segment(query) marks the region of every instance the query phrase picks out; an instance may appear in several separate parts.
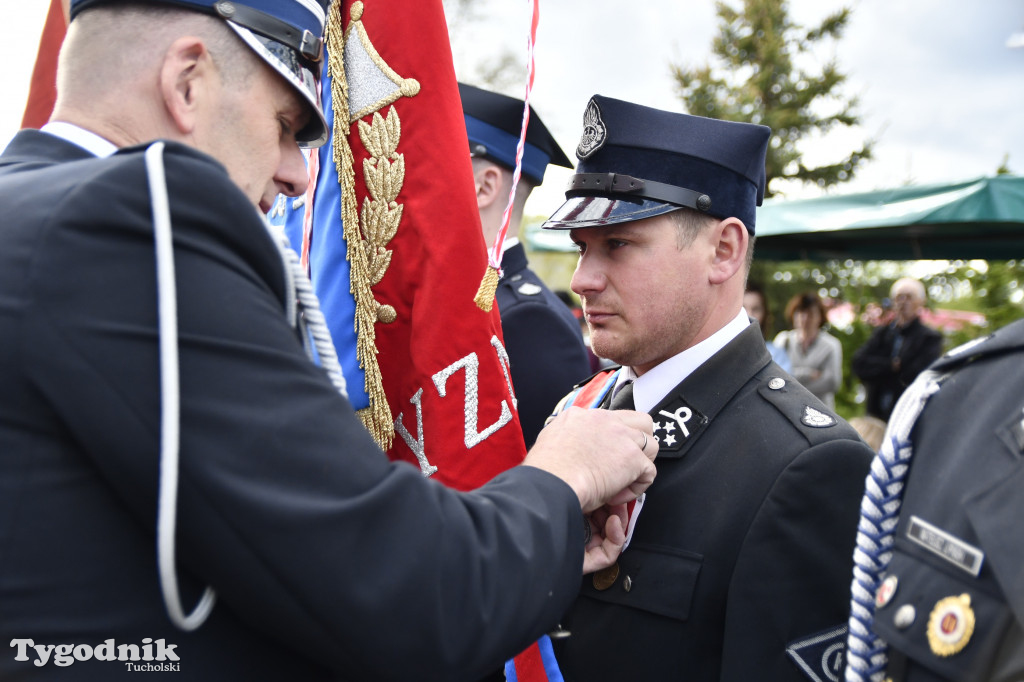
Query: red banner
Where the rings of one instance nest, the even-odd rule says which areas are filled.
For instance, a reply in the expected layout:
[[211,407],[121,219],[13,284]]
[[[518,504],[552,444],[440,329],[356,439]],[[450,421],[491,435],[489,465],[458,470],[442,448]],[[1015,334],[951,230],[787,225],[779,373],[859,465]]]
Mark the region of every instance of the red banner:
[[67,21],[63,0],[51,0],[50,5],[43,29],[30,83],[30,88],[21,124],[21,128],[39,128],[49,120],[56,99],[56,74],[59,51],[66,33]]
[[[443,483],[461,489],[473,489],[523,459],[525,449],[515,408],[497,308],[486,312],[473,302],[487,266],[463,117],[441,0],[344,1],[329,17],[329,50],[336,140],[342,137],[337,126],[353,121],[346,133],[353,169],[346,180],[343,148],[335,150],[343,196],[341,209],[356,307],[356,323],[370,404],[363,418],[394,459],[408,460]],[[337,40],[343,26],[344,44]]]

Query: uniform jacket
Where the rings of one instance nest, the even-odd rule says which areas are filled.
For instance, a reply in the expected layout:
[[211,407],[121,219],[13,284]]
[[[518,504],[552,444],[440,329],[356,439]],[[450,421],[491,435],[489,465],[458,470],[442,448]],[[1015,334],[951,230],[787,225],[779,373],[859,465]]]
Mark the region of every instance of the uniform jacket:
[[[930,367],[948,376],[929,400],[910,433],[914,449],[896,533],[895,551],[885,576],[896,585],[888,601],[876,611],[874,629],[889,645],[890,663],[886,673],[895,682],[1009,682],[1024,679],[1024,425],[1024,320],[1001,329],[983,344],[950,352]],[[934,645],[931,640],[941,629],[943,607],[958,596],[967,594],[974,627],[960,632],[954,628]]]
[[35,653],[18,662],[12,640],[30,638],[37,644],[142,645],[144,637],[175,645],[183,680],[473,679],[494,668],[555,624],[578,590],[583,536],[578,500],[566,484],[530,466],[507,471],[477,493],[459,493],[422,478],[416,467],[388,461],[321,369],[310,363],[284,314],[285,278],[281,258],[255,209],[213,158],[169,142],[164,154],[174,236],[180,352],[181,437],[177,521],[177,568],[187,613],[204,586],[213,586],[219,598],[209,620],[194,633],[177,631],[166,616],[158,585],[154,535],[160,430],[154,241],[142,148],[126,149],[107,159],[94,158],[75,146],[39,131],[21,131],[0,158],[0,236],[0,524],[0,679],[138,679],[121,662],[75,661],[73,667],[35,666]]
[[531,446],[555,405],[579,381],[591,373],[589,359],[578,321],[563,301],[558,298],[529,267],[524,248],[519,244],[507,249],[502,258],[503,275],[496,292],[506,350],[509,356],[511,375],[519,416],[527,446]]
[[592,577],[584,576],[580,597],[562,624],[572,635],[554,645],[567,680],[686,680],[690,682],[777,682],[835,678],[842,659],[830,646],[843,642],[859,503],[872,452],[852,429],[772,361],[756,323],[751,325],[676,387],[652,412],[660,445],[657,480],[648,490],[629,546],[619,559],[619,575],[608,589],[598,590]]
[[[943,336],[916,318],[906,328],[898,329],[893,323],[876,328],[865,344],[854,353],[851,368],[864,384],[867,393],[866,410],[869,415],[888,421],[897,400],[918,375],[942,354]],[[892,361],[895,355],[900,358],[900,369],[893,372]]]

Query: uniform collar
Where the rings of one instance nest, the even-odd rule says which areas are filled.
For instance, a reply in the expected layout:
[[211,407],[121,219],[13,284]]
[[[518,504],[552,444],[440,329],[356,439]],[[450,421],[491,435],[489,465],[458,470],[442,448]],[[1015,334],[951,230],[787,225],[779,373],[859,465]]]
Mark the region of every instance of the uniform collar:
[[40,131],[53,135],[82,148],[99,158],[108,157],[116,153],[118,148],[114,144],[94,133],[71,123],[56,121],[44,124]]
[[638,411],[648,412],[652,409],[681,382],[750,326],[751,321],[741,307],[736,316],[722,328],[703,341],[664,361],[638,378],[631,367],[620,374],[618,381],[634,380],[634,403]]

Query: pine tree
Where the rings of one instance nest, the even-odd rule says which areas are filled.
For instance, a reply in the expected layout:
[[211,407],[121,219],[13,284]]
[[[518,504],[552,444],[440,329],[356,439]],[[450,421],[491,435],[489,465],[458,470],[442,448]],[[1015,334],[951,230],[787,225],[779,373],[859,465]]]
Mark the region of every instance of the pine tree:
[[[759,123],[770,127],[773,132],[766,164],[768,187],[765,194],[770,197],[780,189],[771,187],[773,180],[794,180],[826,188],[851,179],[859,167],[871,157],[872,141],[866,141],[860,149],[835,162],[811,168],[803,164],[798,146],[801,139],[819,133],[823,134],[837,126],[853,126],[859,123],[856,97],[844,98],[839,91],[846,79],[832,59],[816,75],[804,70],[801,65],[814,62],[812,48],[825,39],[839,39],[850,17],[850,10],[845,8],[827,17],[817,27],[806,29],[790,21],[786,0],[743,0],[742,10],[737,10],[724,2],[716,2],[720,31],[713,41],[713,55],[720,65],[715,68],[709,64],[690,70],[678,64],[671,66],[677,89],[687,111],[692,114],[728,120]],[[819,113],[826,107],[833,108],[829,113]]]

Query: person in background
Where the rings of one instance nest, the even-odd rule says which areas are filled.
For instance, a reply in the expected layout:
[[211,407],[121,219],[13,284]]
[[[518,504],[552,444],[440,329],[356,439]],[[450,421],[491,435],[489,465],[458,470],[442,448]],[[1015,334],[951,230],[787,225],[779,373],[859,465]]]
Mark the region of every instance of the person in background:
[[389,461],[352,409],[319,309],[296,257],[273,238],[263,215],[279,192],[298,197],[308,184],[301,148],[323,144],[327,134],[317,89],[325,5],[309,0],[151,0],[144,2],[72,0],[70,27],[59,58],[57,106],[43,130],[21,130],[0,156],[0,209],[19,218],[0,226],[0,551],[0,679],[134,680],[150,663],[128,661],[130,647],[194,680],[472,680],[553,627],[578,590],[581,571],[609,565],[625,541],[624,507],[653,481],[654,431],[649,415],[576,412],[549,425],[524,461],[473,492],[460,492],[423,477],[416,467]]
[[806,292],[795,296],[787,303],[785,315],[793,329],[778,333],[774,342],[786,352],[792,364],[792,375],[832,410],[835,406],[835,393],[842,383],[842,347],[840,341],[823,329],[827,323],[827,311],[820,297],[815,292]]
[[763,336],[766,340],[766,345],[773,360],[786,372],[792,373],[792,366],[786,351],[769,339],[769,332],[772,319],[767,298],[764,291],[759,285],[748,281],[743,300],[743,306],[749,316],[757,322]]
[[918,375],[942,354],[943,338],[940,333],[924,324],[920,319],[920,313],[926,301],[926,290],[921,282],[912,278],[901,278],[892,285],[890,292],[893,314],[891,322],[875,329],[867,341],[853,355],[851,369],[864,385],[866,390],[866,413],[887,422],[899,397]]
[[[502,273],[496,293],[503,334],[520,421],[527,447],[532,445],[557,401],[578,381],[591,374],[588,352],[577,320],[569,309],[529,267],[524,247],[517,238],[523,215],[523,208],[533,189],[542,183],[546,168],[550,164],[571,168],[571,164],[540,118],[531,108],[522,162],[522,168],[509,221],[508,235],[503,242]],[[511,189],[524,108],[521,100],[460,83],[459,87],[472,159],[477,200],[486,247],[491,249],[501,228]]]
[[568,231],[580,254],[570,287],[581,299],[595,351],[623,366],[597,374],[565,399],[560,407],[633,408],[650,413],[656,422],[658,480],[632,509],[626,548],[615,565],[584,578],[579,598],[560,623],[571,635],[554,641],[554,653],[567,682],[618,680],[713,682],[798,682],[838,678],[841,663],[858,507],[872,452],[847,424],[772,361],[759,328],[743,309],[745,282],[753,255],[756,211],[765,191],[765,157],[771,131],[763,126],[678,114],[595,94],[586,107],[576,169],[563,204],[542,227]]

